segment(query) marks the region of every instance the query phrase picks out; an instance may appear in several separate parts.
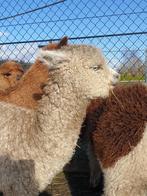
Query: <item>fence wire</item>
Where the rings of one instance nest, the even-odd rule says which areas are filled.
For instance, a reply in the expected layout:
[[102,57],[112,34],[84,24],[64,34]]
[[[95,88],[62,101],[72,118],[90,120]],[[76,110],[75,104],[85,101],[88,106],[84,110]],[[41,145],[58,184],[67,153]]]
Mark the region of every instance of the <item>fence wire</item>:
[[66,35],[69,37],[71,43],[80,43],[91,44],[102,49],[110,66],[121,73],[121,80],[147,80],[147,4],[147,0],[90,0],[59,0],[61,1],[53,0],[31,0],[27,1],[23,0],[1,0],[0,3],[1,10],[0,17],[0,64],[9,59],[15,60],[21,62],[26,67],[33,62],[35,57],[38,46],[47,44],[48,41],[55,41]]

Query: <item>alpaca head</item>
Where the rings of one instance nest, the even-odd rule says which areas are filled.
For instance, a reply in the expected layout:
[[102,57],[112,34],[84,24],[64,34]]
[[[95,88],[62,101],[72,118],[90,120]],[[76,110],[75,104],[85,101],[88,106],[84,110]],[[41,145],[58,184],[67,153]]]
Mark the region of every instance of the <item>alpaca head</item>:
[[4,63],[0,66],[0,90],[3,91],[4,91],[10,88],[15,86],[20,78],[21,78],[24,72],[20,64],[17,63],[13,61],[8,61]]
[[96,97],[104,97],[108,96],[109,92],[109,91],[118,80],[120,75],[113,70],[108,67],[103,56],[101,51],[98,49],[94,47],[86,45],[65,45],[59,49],[49,50],[41,50],[39,56],[41,61],[47,64],[51,72],[52,71],[57,70],[62,72],[62,75],[66,75],[66,79],[68,83],[72,84],[73,87],[75,92],[80,96],[84,96],[89,99],[92,99]]

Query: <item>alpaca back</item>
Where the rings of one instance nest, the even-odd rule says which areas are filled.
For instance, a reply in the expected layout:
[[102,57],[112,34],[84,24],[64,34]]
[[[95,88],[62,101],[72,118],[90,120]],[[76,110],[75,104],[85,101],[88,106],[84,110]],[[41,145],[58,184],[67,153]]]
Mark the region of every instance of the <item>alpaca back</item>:
[[127,87],[121,86],[114,88],[113,93],[106,99],[106,103],[104,107],[104,111],[100,117],[97,121],[97,126],[93,136],[96,153],[104,168],[111,167],[115,163],[122,157],[128,154],[132,151],[134,147],[138,145],[143,136],[145,130],[147,119],[147,86],[140,84],[134,84],[136,85],[125,86]]

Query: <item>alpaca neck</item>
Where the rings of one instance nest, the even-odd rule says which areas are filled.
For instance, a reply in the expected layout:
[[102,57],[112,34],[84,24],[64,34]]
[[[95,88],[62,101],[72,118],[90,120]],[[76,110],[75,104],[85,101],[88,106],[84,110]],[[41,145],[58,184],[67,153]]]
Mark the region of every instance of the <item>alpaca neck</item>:
[[[54,78],[49,81],[47,86],[45,90],[47,95],[43,97],[40,103],[39,110],[39,120],[43,122],[41,122],[43,132],[46,130],[50,135],[49,130],[49,128],[51,132],[58,132],[62,131],[66,129],[69,131],[74,129],[74,131],[80,131],[80,128],[86,113],[86,109],[88,102],[85,98],[81,96],[81,94],[78,95],[75,88],[71,83],[66,82],[69,81],[68,75],[64,76],[62,75],[60,78],[58,75],[58,79]],[[46,114],[48,115],[43,115]]]

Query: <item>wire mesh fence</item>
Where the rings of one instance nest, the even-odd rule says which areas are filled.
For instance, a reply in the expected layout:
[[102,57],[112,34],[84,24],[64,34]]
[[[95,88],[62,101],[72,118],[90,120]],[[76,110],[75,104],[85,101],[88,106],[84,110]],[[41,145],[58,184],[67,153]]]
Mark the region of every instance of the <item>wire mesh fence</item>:
[[47,44],[48,41],[55,41],[65,35],[69,37],[71,43],[80,43],[91,44],[101,48],[103,51],[110,66],[121,72],[121,80],[145,80],[147,76],[147,17],[147,0],[119,0],[121,1],[113,0],[62,0],[31,0],[27,1],[23,0],[1,0],[0,3],[1,10],[0,17],[0,63],[6,60],[10,59],[19,61],[26,66],[33,62],[35,57],[38,46]]

